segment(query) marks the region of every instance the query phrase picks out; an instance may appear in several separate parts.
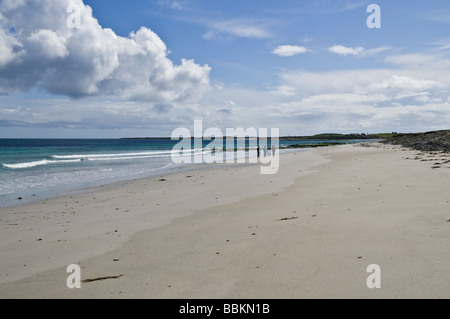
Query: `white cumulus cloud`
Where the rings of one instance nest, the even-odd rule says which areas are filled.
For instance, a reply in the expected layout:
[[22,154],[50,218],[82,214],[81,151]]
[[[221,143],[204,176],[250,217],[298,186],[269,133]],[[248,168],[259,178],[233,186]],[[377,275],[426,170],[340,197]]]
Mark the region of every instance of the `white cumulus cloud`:
[[[155,102],[169,102],[185,100],[199,95],[209,89],[209,78],[210,66],[196,64],[193,60],[183,59],[179,65],[174,64],[168,57],[169,51],[158,35],[148,28],[144,27],[126,37],[119,36],[111,29],[103,28],[93,16],[92,9],[80,0],[38,0],[16,1],[4,0],[0,12],[0,92],[7,93],[21,92],[36,88],[55,94],[59,94],[77,98],[89,96],[111,96]],[[72,14],[79,14],[79,24],[74,27],[67,23]],[[80,10],[67,12],[70,5]]]
[[289,57],[305,53],[309,51],[308,49],[302,46],[292,45],[280,45],[273,50],[272,53],[283,57]]
[[340,45],[335,45],[331,47],[330,46],[329,51],[336,54],[347,56],[345,55],[359,55],[363,53],[364,52],[364,48],[362,47],[354,47],[356,48],[347,47]]

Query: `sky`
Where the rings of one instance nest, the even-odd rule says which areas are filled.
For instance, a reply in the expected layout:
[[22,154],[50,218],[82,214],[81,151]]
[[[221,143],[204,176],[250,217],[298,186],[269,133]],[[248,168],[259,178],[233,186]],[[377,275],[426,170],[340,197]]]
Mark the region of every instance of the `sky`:
[[282,0],[132,0],[0,0],[0,138],[89,138],[156,137],[169,136],[176,128],[183,127],[193,130],[195,120],[203,120],[203,128],[218,128],[225,132],[226,128],[279,128],[282,136],[342,133],[420,132],[450,128],[450,3],[446,0]]

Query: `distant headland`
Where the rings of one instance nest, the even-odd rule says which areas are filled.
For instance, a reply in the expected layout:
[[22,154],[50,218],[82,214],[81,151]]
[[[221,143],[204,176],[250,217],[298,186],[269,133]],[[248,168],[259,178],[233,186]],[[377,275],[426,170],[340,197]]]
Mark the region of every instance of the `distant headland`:
[[[399,134],[396,131],[391,133],[370,134],[360,133],[345,134],[331,133],[326,133],[318,134],[310,136],[285,136],[279,137],[279,140],[284,141],[321,141],[325,140],[329,141],[336,140],[367,140],[386,139],[394,136]],[[130,137],[121,139],[129,139],[131,140],[136,139],[161,140],[168,139],[172,139],[169,137]],[[251,137],[246,137],[247,140]],[[223,138],[227,138],[226,136]],[[195,139],[194,137],[191,139]]]
[[[450,152],[450,130],[440,130],[421,133],[396,133],[398,132],[373,134],[357,133],[346,134],[330,133],[325,133],[308,136],[285,136],[279,137],[279,141],[323,141],[322,143],[291,145],[286,148],[296,148],[319,147],[337,145],[344,141],[369,140],[378,140],[383,143],[397,145],[401,145],[410,148],[423,151],[431,151]],[[125,140],[140,140],[144,139],[151,140],[170,140],[170,137],[134,137],[130,138],[121,138]],[[252,137],[245,137],[245,139],[252,139]]]

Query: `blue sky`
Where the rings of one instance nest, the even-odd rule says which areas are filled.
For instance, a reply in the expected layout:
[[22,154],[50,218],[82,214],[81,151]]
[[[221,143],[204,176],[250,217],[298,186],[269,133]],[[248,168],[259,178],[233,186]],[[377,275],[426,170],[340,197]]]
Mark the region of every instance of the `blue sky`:
[[[300,68],[313,71],[332,70],[360,67],[372,67],[382,65],[382,57],[364,60],[346,59],[330,54],[327,49],[332,45],[344,43],[346,46],[372,48],[383,46],[402,48],[408,46],[415,50],[425,49],[429,43],[427,37],[431,35],[444,38],[448,33],[443,24],[438,22],[432,23],[425,12],[431,12],[429,4],[423,1],[396,0],[383,2],[383,28],[376,30],[367,28],[366,19],[370,14],[366,12],[366,7],[374,1],[320,1],[314,0],[304,1],[263,1],[259,0],[231,1],[216,0],[166,1],[134,1],[130,3],[118,0],[112,1],[84,1],[94,9],[94,15],[103,27],[112,27],[117,34],[124,36],[144,25],[155,31],[163,40],[171,51],[170,58],[177,62],[186,57],[194,58],[197,63],[210,65],[213,69],[211,73],[214,81],[224,81],[263,89],[266,84],[277,82],[274,74],[283,69]],[[315,52],[298,57],[284,59],[271,53],[276,46],[286,44],[304,46]],[[438,9],[449,5],[443,1],[436,1]],[[229,22],[229,27],[219,31],[215,24],[226,25]],[[246,32],[245,28],[253,28],[254,32]],[[423,38],[417,39],[416,34],[422,34]],[[232,29],[235,23],[236,30]]]
[[[205,127],[280,128],[281,135],[306,135],[324,132],[414,132],[449,128],[450,118],[450,4],[443,0],[422,1],[416,0],[377,1],[333,0],[270,1],[266,0],[136,0],[132,1],[108,0],[1,0],[0,22],[0,137],[94,137],[169,136],[176,127],[192,128],[194,120],[202,119]],[[368,28],[366,21],[370,14],[366,9],[371,4],[377,4],[381,10],[381,28]],[[67,22],[73,12],[79,16],[79,25],[70,28]],[[66,10],[75,7],[78,11]]]

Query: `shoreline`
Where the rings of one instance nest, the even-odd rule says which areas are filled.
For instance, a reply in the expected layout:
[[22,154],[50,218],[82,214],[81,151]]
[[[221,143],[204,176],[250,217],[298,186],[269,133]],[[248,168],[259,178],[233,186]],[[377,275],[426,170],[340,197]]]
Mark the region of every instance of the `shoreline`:
[[[137,177],[109,182],[99,181],[93,183],[93,185],[83,186],[76,188],[64,190],[52,196],[49,191],[43,191],[42,194],[48,194],[37,197],[37,196],[30,195],[37,198],[26,198],[21,196],[23,199],[15,199],[15,204],[3,204],[6,206],[0,206],[0,209],[5,209],[30,205],[60,198],[89,193],[107,189],[111,187],[113,188],[128,182],[136,181],[155,178],[163,176],[167,176],[175,174],[180,174],[184,172],[207,169],[215,169],[209,164],[191,164],[178,167],[177,170],[162,171],[158,173],[143,177]],[[215,165],[221,165],[220,163]]]
[[[195,210],[238,201],[249,195],[239,191],[223,192],[227,185],[233,183],[235,174],[244,170],[248,176],[262,180],[276,179],[277,175],[260,175],[258,164],[223,163],[210,165],[199,165],[182,168],[180,172],[170,172],[162,174],[87,188],[78,192],[3,208],[0,218],[0,255],[3,255],[0,261],[0,283],[15,281],[55,268],[74,263],[118,248],[139,231],[157,228],[170,223],[175,219],[191,215]],[[308,152],[300,151],[280,155],[280,159],[305,154],[310,166],[320,163],[320,157]],[[292,181],[280,178],[278,183],[269,182],[266,192],[288,186]],[[191,202],[192,209],[183,207],[185,202]],[[211,198],[209,193],[212,188],[215,192],[215,197]],[[251,189],[252,183],[249,179],[247,190]],[[191,189],[192,182],[197,185]],[[15,261],[8,263],[8,258]],[[85,246],[91,247],[87,252]]]
[[[161,206],[152,211],[169,212],[170,220],[159,219],[160,226],[150,229],[146,228],[145,211],[136,212],[133,220],[128,216],[115,221],[128,222],[129,230],[124,223],[116,234],[112,219],[94,221],[89,226],[99,234],[93,239],[99,246],[103,237],[109,244],[103,246],[108,251],[72,261],[82,266],[82,279],[123,275],[118,279],[86,284],[81,289],[71,290],[65,286],[67,275],[64,267],[40,270],[35,274],[20,280],[4,280],[4,274],[0,275],[0,297],[21,298],[374,298],[449,298],[447,266],[450,262],[449,211],[449,169],[431,169],[433,161],[421,161],[429,156],[394,146],[364,144],[348,145],[283,155],[280,172],[272,176],[254,175],[255,167],[228,168],[201,172],[197,175],[181,173],[162,182],[152,181],[157,188],[153,194]],[[143,188],[143,180],[123,185],[123,191],[134,192],[123,205],[154,203]],[[96,199],[88,198],[97,212],[109,211],[117,205],[111,190],[95,193]],[[382,271],[382,289],[368,289],[366,267],[370,264],[380,264]],[[28,255],[30,263],[51,254],[62,256],[53,243],[51,249]],[[76,232],[79,237],[64,245],[75,250],[93,243],[81,238],[87,233]],[[38,242],[31,240],[27,243],[36,250],[51,237]],[[5,242],[1,241],[3,245],[0,251],[5,257],[15,257],[7,254]],[[31,232],[11,230],[10,234],[23,236]],[[55,209],[65,207],[63,202],[54,201]],[[20,248],[18,243],[9,242],[9,248]],[[2,231],[2,239],[15,241]],[[20,268],[22,260],[15,259],[15,268]],[[83,210],[79,207],[76,214],[81,216]],[[125,239],[127,231],[135,234]],[[136,223],[145,228],[137,231]],[[125,207],[119,207],[119,212],[124,213]],[[49,262],[56,266],[56,259]]]
[[[236,166],[243,165],[260,165],[249,163],[250,157],[246,156],[245,163],[225,163],[227,162],[210,164],[204,163],[191,163],[185,164],[172,168],[166,169],[165,166],[157,173],[146,174],[143,177],[135,176],[131,178],[121,179],[116,180],[113,178],[109,178],[106,180],[93,181],[84,186],[81,185],[74,188],[67,187],[65,186],[63,190],[59,190],[55,187],[53,187],[49,190],[42,190],[32,191],[28,190],[11,194],[5,194],[0,205],[0,209],[3,209],[28,205],[61,197],[86,193],[94,192],[102,188],[113,186],[126,182],[151,178],[155,178],[159,176],[181,173],[188,171],[219,168],[223,165],[232,165]],[[283,149],[281,154],[287,154],[311,150],[309,149]],[[57,192],[54,194],[51,192]]]

